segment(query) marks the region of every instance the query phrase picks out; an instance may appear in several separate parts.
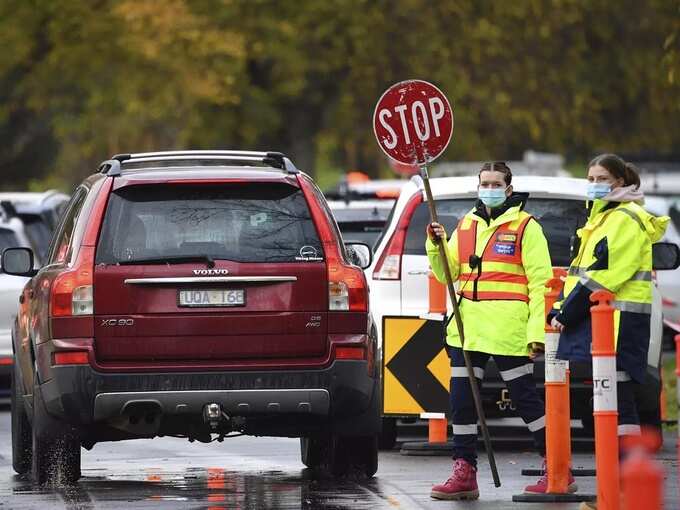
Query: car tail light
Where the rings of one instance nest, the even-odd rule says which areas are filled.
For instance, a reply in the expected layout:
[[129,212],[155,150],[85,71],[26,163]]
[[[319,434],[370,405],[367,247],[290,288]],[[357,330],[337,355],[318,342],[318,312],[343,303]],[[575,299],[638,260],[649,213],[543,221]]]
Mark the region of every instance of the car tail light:
[[94,253],[95,248],[90,246],[83,246],[77,256],[72,268],[59,274],[55,279],[52,285],[50,299],[51,317],[93,315],[93,287]]
[[362,270],[354,267],[335,263],[337,264],[329,264],[329,280],[328,284],[329,294],[329,310],[336,311],[360,311],[364,312],[368,311],[368,297],[367,284]]
[[78,365],[89,364],[88,355],[88,351],[65,351],[61,352],[53,352],[53,365]]
[[408,201],[394,231],[380,257],[374,269],[372,277],[375,280],[400,280],[401,260],[403,253],[406,238],[407,230],[417,206],[422,202],[422,193],[418,193],[412,197]]
[[13,357],[11,356],[0,356],[0,366],[5,366],[12,365],[13,363]]
[[346,359],[363,360],[366,356],[366,352],[364,347],[354,346],[337,346],[335,349],[335,359]]
[[318,201],[324,200],[320,191],[316,192],[314,184],[304,178],[298,178],[308,204],[324,250],[328,271],[328,288],[329,310],[340,311],[368,312],[368,286],[362,270],[345,262],[344,251],[340,244],[340,238],[334,226],[334,220]]

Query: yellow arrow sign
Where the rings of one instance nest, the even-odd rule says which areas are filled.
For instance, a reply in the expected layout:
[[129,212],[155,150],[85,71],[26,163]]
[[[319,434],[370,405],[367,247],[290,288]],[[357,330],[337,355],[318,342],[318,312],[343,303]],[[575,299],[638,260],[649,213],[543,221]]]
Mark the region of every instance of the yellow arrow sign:
[[443,321],[426,320],[415,317],[383,317],[383,415],[418,415],[422,412],[449,412],[449,397],[450,363],[444,347],[445,330]]

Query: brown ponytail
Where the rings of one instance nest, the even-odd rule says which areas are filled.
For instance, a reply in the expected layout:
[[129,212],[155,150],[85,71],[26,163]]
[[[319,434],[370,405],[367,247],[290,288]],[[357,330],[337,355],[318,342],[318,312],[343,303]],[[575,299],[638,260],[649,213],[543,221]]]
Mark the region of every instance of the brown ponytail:
[[635,185],[636,191],[640,187],[641,183],[639,175],[639,171],[635,165],[629,162],[625,162],[625,172],[624,179],[625,185]]
[[599,165],[603,167],[615,178],[621,178],[624,182],[624,186],[634,185],[636,190],[639,189],[641,183],[638,170],[634,164],[625,161],[615,154],[603,154],[596,157],[589,163],[588,168]]

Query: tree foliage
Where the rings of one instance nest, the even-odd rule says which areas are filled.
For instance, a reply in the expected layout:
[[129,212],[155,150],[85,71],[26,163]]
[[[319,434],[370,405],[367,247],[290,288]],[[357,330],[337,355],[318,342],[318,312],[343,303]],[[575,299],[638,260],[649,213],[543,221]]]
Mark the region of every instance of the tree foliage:
[[67,186],[93,171],[98,162],[115,153],[172,148],[242,148],[282,150],[291,154],[299,166],[314,174],[329,168],[359,168],[375,175],[387,165],[373,138],[371,119],[375,102],[386,87],[400,79],[419,78],[435,82],[453,102],[455,121],[454,137],[445,157],[452,159],[511,158],[529,147],[584,158],[598,150],[668,153],[680,144],[680,6],[670,0],[591,0],[525,0],[514,2],[463,0],[436,2],[425,0],[294,0],[5,0],[0,3],[0,144],[0,187],[22,187],[31,179],[48,177]]

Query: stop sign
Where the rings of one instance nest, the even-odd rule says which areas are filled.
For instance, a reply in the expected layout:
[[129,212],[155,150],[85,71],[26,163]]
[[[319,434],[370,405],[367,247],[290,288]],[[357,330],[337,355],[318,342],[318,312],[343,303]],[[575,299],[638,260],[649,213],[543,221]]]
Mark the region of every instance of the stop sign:
[[446,148],[451,138],[453,129],[453,116],[451,107],[445,95],[434,85],[422,80],[408,80],[393,85],[383,93],[376,106],[373,118],[374,133],[381,149],[391,158],[406,165],[425,165],[437,158]]

